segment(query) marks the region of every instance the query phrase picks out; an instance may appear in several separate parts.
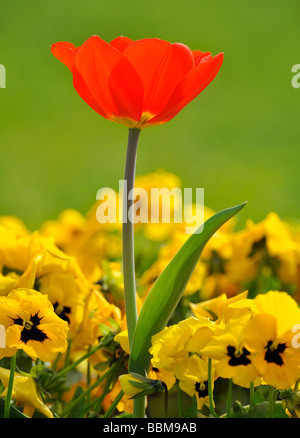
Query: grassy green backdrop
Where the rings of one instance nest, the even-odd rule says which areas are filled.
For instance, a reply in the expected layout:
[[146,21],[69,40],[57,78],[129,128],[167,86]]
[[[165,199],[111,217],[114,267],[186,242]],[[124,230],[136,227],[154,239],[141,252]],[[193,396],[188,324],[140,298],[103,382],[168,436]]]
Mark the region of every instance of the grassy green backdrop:
[[102,119],[82,101],[73,88],[70,72],[49,52],[51,43],[65,40],[80,46],[90,35],[97,34],[108,41],[121,34],[136,39],[154,37],[185,43],[191,48],[225,54],[224,63],[217,78],[204,92],[169,123],[145,130],[141,136],[137,167],[138,175],[163,167],[179,175],[185,187],[205,187],[205,203],[216,211],[248,200],[249,204],[239,216],[242,224],[248,216],[256,221],[263,219],[271,209],[284,217],[300,217],[299,145],[300,133],[299,113],[300,103],[300,90],[291,87],[292,65],[300,63],[299,24],[300,4],[298,0],[283,1],[279,0],[209,0],[152,0],[148,2],[137,0],[64,0],[40,1],[2,0],[0,23],[0,63],[5,66],[7,74],[7,89],[0,89],[1,115],[0,127],[1,139],[0,170],[0,215],[16,214],[32,229],[40,226],[45,219],[56,218],[62,209],[73,207],[85,213],[93,203],[98,189],[105,186],[116,188],[123,175],[127,136],[127,128]]

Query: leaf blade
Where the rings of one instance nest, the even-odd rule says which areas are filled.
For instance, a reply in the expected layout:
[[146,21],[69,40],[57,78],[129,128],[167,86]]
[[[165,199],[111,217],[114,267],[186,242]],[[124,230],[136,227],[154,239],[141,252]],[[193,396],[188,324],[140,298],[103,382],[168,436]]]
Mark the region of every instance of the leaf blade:
[[243,208],[247,204],[245,203],[220,211],[206,221],[202,232],[198,234],[196,232],[190,236],[181,248],[176,254],[158,278],[147,296],[142,307],[135,330],[129,362],[129,370],[143,375],[146,373],[150,363],[150,356],[149,349],[151,345],[151,337],[163,329],[167,323],[175,309],[179,301],[206,244],[216,231],[226,222]]

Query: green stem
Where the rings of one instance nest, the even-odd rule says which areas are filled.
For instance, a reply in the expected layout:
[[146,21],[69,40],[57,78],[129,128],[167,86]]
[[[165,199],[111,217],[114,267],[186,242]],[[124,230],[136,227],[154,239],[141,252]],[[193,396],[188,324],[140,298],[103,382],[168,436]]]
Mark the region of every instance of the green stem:
[[168,398],[168,391],[167,386],[165,386],[165,390],[164,394],[165,398],[164,403],[165,401],[164,405],[165,411],[165,418],[168,418],[168,407],[169,403]]
[[64,364],[64,368],[68,366],[69,364],[70,359],[70,355],[72,344],[72,339],[69,339],[68,341],[68,345],[65,357]]
[[[135,271],[134,239],[133,206],[134,202],[132,198],[128,196],[130,192],[133,194],[135,175],[136,160],[138,143],[140,133],[140,129],[129,129],[124,180],[125,184],[123,194],[123,270],[125,307],[129,344],[131,349],[135,329],[137,321],[136,288]],[[145,396],[134,400],[133,418],[143,418],[145,415]]]
[[210,413],[212,416],[216,416],[216,414],[214,408],[213,396],[212,383],[212,360],[210,357],[208,360],[208,388],[209,406]]
[[101,348],[110,343],[110,339],[106,342],[100,342],[98,345],[91,349],[85,354],[70,365],[55,375],[55,376],[50,378],[45,385],[45,389],[48,390],[59,380],[63,377],[70,371],[75,368],[83,361],[93,354]]
[[[91,370],[90,363],[88,360],[87,365],[87,387],[89,387],[91,383]],[[89,393],[87,398],[87,402],[88,404],[91,403],[91,393]],[[89,346],[88,351],[88,353],[91,349],[91,346]]]
[[91,385],[88,388],[88,389],[81,394],[74,400],[71,401],[66,408],[62,413],[60,416],[61,418],[67,415],[81,400],[90,394],[92,390],[98,386],[102,381],[110,377],[120,365],[120,360],[118,360],[99,378]]
[[87,412],[93,409],[94,412],[99,413],[101,409],[103,401],[109,391],[110,386],[113,378],[115,376],[111,372],[107,379],[103,392],[100,397],[96,399],[87,406],[85,410]]
[[114,401],[111,405],[109,409],[108,409],[103,417],[104,418],[109,418],[113,413],[116,407],[122,398],[124,394],[123,390],[121,390]]
[[268,418],[273,418],[274,406],[278,395],[278,391],[271,387],[268,399]]
[[57,366],[59,361],[62,354],[63,353],[59,352],[56,357],[56,358],[53,363],[52,366],[52,370],[55,371],[56,371]]
[[61,419],[62,418],[66,416],[80,401],[88,395],[89,395],[92,390],[96,387],[107,377],[108,373],[108,372],[95,381],[93,385],[89,386],[89,388],[78,396],[76,399],[69,403],[65,410],[60,414]]
[[252,382],[250,382],[250,401],[249,399],[250,404],[250,408],[253,407],[254,403],[254,383]]
[[[106,383],[102,394],[97,399],[92,402],[86,407],[86,411],[91,410],[89,409],[94,408],[94,412],[99,413],[102,406],[103,401],[110,389],[113,379],[114,379],[121,364],[124,356],[124,351],[120,356],[116,362],[114,362],[110,368],[110,372],[111,371],[106,380]],[[114,371],[116,372],[111,372]]]
[[232,379],[229,379],[228,384],[227,402],[227,418],[229,418],[231,408],[232,400],[232,393],[233,383]]
[[182,391],[180,387],[178,387],[178,406],[179,418],[183,418],[183,410],[182,395]]
[[4,414],[4,418],[9,418],[10,414],[10,407],[11,399],[13,388],[14,377],[16,365],[16,354],[13,354],[15,355],[11,357],[10,364],[10,373],[8,385],[7,389],[7,393],[5,401]]
[[145,418],[146,402],[146,397],[142,397],[142,396],[134,400],[133,413],[133,418]]
[[136,292],[135,273],[134,244],[134,234],[133,211],[133,200],[128,198],[129,193],[133,194],[135,175],[136,160],[138,143],[140,133],[140,129],[129,129],[125,170],[124,180],[123,203],[123,266],[124,288],[125,309],[126,315],[129,343],[130,347],[131,347],[137,320]]

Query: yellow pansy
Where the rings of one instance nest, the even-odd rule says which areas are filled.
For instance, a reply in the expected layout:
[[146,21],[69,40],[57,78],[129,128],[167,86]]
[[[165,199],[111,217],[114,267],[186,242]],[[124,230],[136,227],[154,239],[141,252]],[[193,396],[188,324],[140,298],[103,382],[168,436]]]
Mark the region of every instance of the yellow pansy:
[[[145,200],[141,197],[140,201],[142,205],[141,208],[145,208],[148,214],[148,221],[144,224],[138,224],[137,228],[142,227],[147,237],[151,240],[163,240],[170,237],[173,230],[173,216],[176,205],[176,199],[170,195],[172,189],[180,189],[182,184],[180,178],[172,173],[158,168],[155,172],[151,172],[145,175],[137,176],[135,184],[136,189],[142,189],[146,192],[147,196]],[[162,206],[164,202],[170,203],[170,223],[168,223],[168,227],[162,222]],[[158,206],[154,201],[153,188],[160,190],[160,194]],[[159,224],[152,223],[151,218],[156,214]],[[147,204],[143,206],[143,201]]]
[[149,370],[148,377],[153,380],[158,380],[164,382],[167,387],[168,391],[169,390],[174,386],[176,382],[176,378],[174,372],[163,369],[165,368],[160,369],[153,367]]
[[[181,364],[176,367],[176,376],[179,380],[179,385],[181,390],[182,390],[192,397],[196,395],[197,404],[197,408],[201,409],[204,404],[208,404],[208,361],[200,358],[196,355],[193,355],[186,358]],[[212,389],[213,387],[213,382],[215,378],[214,367],[212,367]]]
[[53,239],[44,237],[37,232],[24,236],[19,236],[9,229],[0,228],[0,237],[2,244],[0,251],[0,268],[2,268],[0,276],[0,295],[7,295],[11,290],[19,288],[27,288],[37,290],[47,295],[54,308],[55,312],[63,319],[67,321],[70,329],[69,336],[72,337],[82,319],[85,299],[93,286],[85,277],[75,257],[67,255],[63,252],[53,243]]
[[0,226],[12,231],[15,235],[19,237],[23,236],[27,236],[31,234],[21,219],[15,216],[0,216]]
[[89,281],[94,282],[98,282],[103,274],[102,260],[109,260],[112,258],[120,257],[121,253],[121,243],[120,224],[100,224],[97,220],[96,212],[100,202],[96,202],[85,216],[73,209],[69,209],[62,212],[59,216],[57,220],[48,221],[41,227],[40,234],[41,236],[53,239],[55,244],[67,254],[76,258],[81,269]]
[[252,302],[246,299],[249,292],[245,291],[232,297],[228,298],[226,294],[224,293],[219,296],[215,298],[197,303],[190,303],[190,307],[194,315],[198,318],[205,317],[209,318],[213,320],[217,320],[223,317],[226,321],[234,316],[241,316],[241,313],[246,313],[252,306]]
[[[246,226],[243,230],[236,234],[236,242],[235,253],[236,261],[243,259],[246,257],[249,263],[248,271],[252,273],[253,278],[259,274],[259,270],[268,270],[283,282],[288,283],[295,283],[297,279],[297,269],[298,263],[297,248],[297,244],[289,226],[275,213],[271,211],[265,219],[257,224],[255,224],[250,220],[247,221]],[[252,263],[252,268],[249,267]]]
[[61,249],[66,252],[75,245],[80,236],[85,232],[87,224],[86,218],[76,210],[72,209],[68,209],[61,212],[57,220],[46,221],[42,226],[40,232],[41,235],[46,237],[53,238],[56,245]]
[[119,324],[121,321],[122,315],[120,309],[112,303],[109,303],[101,293],[95,289],[92,289],[89,294],[86,300],[82,321],[73,337],[72,347],[74,351],[79,350],[84,350],[88,346],[94,345],[97,341],[98,337],[102,336],[101,327],[101,323],[112,328],[111,321],[112,320]]
[[68,324],[56,315],[52,305],[46,296],[32,289],[16,289],[9,293],[7,297],[0,297],[0,323],[5,327],[6,333],[6,348],[0,350],[0,357],[12,356],[18,349],[22,349],[30,356],[34,359],[38,358],[44,361],[52,360],[58,352],[66,352],[67,344]]
[[216,360],[216,373],[218,377],[230,379],[235,383],[243,387],[250,387],[250,383],[254,381],[255,385],[260,384],[260,376],[253,364],[254,353],[251,352],[246,348],[244,331],[247,323],[252,316],[249,314],[232,320],[223,327],[223,332],[219,332],[211,338],[207,344],[200,352],[202,356],[214,359]]
[[[36,384],[33,378],[29,376],[25,376],[17,372],[14,375],[12,395],[13,400],[19,404],[24,405],[23,413],[29,416],[33,415],[35,409],[37,410],[49,418],[53,418],[53,414],[50,410],[43,402],[37,391]],[[6,397],[7,393],[8,381],[9,383],[10,370],[2,368],[0,368],[0,379],[5,388],[4,390],[0,395],[0,397]]]
[[199,320],[193,317],[191,317],[181,321],[177,324],[167,327],[160,332],[153,336],[151,340],[152,344],[149,351],[152,356],[151,362],[153,367],[159,370],[164,369],[168,371],[174,371],[177,364],[188,356],[188,352],[185,345],[193,334],[202,324]]
[[89,289],[88,285],[82,283],[80,277],[76,276],[73,270],[71,269],[64,271],[54,270],[50,273],[39,278],[38,281],[38,289],[41,293],[46,294],[53,306],[55,312],[59,317],[67,322],[69,326],[69,337],[72,338],[78,330],[83,318],[85,302]]
[[253,300],[255,305],[255,314],[252,319],[248,322],[245,331],[245,344],[249,350],[255,352],[253,359],[253,364],[262,377],[265,383],[273,386],[279,389],[285,389],[291,387],[300,376],[300,355],[299,348],[294,348],[292,341],[295,334],[292,329],[294,325],[299,324],[300,318],[300,310],[297,304],[286,292],[271,291],[267,293],[259,295]]

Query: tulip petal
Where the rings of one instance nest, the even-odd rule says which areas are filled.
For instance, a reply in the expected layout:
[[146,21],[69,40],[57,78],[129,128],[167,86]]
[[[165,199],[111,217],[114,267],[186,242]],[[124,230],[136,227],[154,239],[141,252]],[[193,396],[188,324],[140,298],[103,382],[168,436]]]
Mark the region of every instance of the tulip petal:
[[141,118],[142,114],[143,106],[144,88],[140,78],[135,70],[126,57],[122,57],[113,69],[110,76],[109,83],[109,88],[117,109],[116,115],[123,118],[127,118],[138,122]]
[[195,67],[199,65],[200,61],[205,57],[211,55],[211,53],[209,52],[203,52],[199,50],[196,50],[192,51],[194,58]]
[[[116,108],[108,87],[109,80],[112,69],[115,66],[122,56],[120,52],[109,44],[97,36],[92,36],[79,48],[74,65],[85,84],[85,91],[88,90],[104,113],[108,116],[116,112]],[[77,74],[74,86],[76,87],[78,78]],[[78,87],[79,91],[82,91],[82,87]]]
[[151,104],[151,108],[150,112],[153,114],[158,114],[166,105],[175,89],[188,72],[194,68],[194,59],[191,50],[183,44],[176,43],[171,45],[170,50],[160,71]]
[[128,46],[130,44],[134,41],[126,37],[121,36],[114,39],[110,42],[110,45],[114,47],[120,51],[120,52],[124,52],[124,51]]
[[134,41],[129,38],[120,36],[107,43],[98,36],[92,36],[81,46],[77,48],[72,44],[65,41],[51,45],[51,52],[72,71],[74,87],[86,103],[98,113],[104,117],[132,128],[142,129],[148,126],[164,123],[173,118],[177,113],[200,93],[215,77],[223,61],[223,53],[212,58],[211,53],[188,49],[186,45],[179,43],[172,43],[156,38],[151,38]]
[[51,45],[51,50],[52,54],[64,64],[71,70],[76,56],[77,50],[73,43],[65,42],[59,42]]
[[74,65],[72,70],[73,76],[73,83],[74,87],[79,95],[92,109],[105,118],[108,118],[107,111],[100,105],[99,104],[91,92],[83,78],[75,66]]
[[208,86],[217,74],[223,62],[223,52],[213,57],[207,56],[201,60],[197,67],[190,71],[176,88],[169,101],[162,112],[148,122],[149,125],[163,123],[170,120],[181,110]]
[[164,108],[175,88],[178,84],[194,66],[194,60],[192,52],[187,46],[177,43],[172,44],[166,41],[155,39],[144,39],[131,43],[124,52],[124,54],[134,67],[143,82],[144,88],[144,99],[143,112],[148,112],[152,114],[156,114]]
[[116,117],[132,119],[138,121],[141,116],[143,96],[143,88],[140,79],[131,64],[122,54],[119,50],[107,43],[97,36],[89,38],[79,49],[73,68],[74,76],[74,86],[80,95],[92,108],[105,117],[109,119]]
[[149,110],[149,105],[155,85],[156,79],[161,67],[163,61],[171,45],[169,42],[157,39],[144,39],[133,42],[131,45],[130,44],[124,52],[124,54],[134,67],[143,82],[144,88],[144,105],[143,110],[145,112]]

